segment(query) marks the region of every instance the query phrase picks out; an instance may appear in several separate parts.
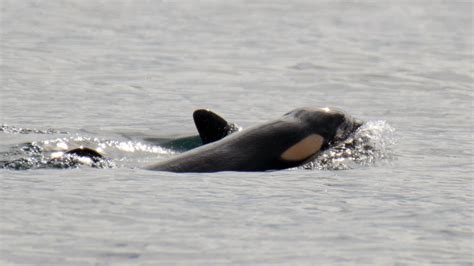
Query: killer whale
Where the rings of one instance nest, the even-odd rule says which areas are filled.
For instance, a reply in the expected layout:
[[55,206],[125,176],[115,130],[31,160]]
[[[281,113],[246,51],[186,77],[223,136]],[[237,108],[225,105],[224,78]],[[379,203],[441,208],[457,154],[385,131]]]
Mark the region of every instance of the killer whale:
[[[208,140],[207,144],[178,155],[170,159],[151,165],[146,169],[158,171],[181,172],[208,172],[231,171],[256,171],[279,170],[295,167],[303,164],[311,159],[321,151],[327,148],[332,144],[344,139],[358,128],[362,123],[342,111],[334,109],[305,107],[296,109],[275,120],[246,129],[226,137],[219,134],[209,134],[212,130],[212,126],[204,130],[198,130],[203,141]],[[226,127],[218,126],[218,131],[222,131]],[[215,125],[223,125],[219,121]]]

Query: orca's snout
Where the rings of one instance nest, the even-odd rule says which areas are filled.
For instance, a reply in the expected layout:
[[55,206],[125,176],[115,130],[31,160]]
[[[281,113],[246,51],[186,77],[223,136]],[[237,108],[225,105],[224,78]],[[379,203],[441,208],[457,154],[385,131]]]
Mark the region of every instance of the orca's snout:
[[353,131],[357,130],[360,126],[361,127],[364,123],[365,122],[359,119],[354,119],[353,124]]
[[360,127],[362,126],[364,122],[362,120],[358,119],[354,119],[351,117],[346,117],[344,121],[340,124],[336,132],[336,134],[334,138],[334,142],[338,142],[342,141],[346,139]]

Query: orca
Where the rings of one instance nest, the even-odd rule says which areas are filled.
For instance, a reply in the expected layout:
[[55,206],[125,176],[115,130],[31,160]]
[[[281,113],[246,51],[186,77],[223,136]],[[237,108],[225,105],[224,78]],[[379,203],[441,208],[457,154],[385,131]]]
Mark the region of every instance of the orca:
[[[278,170],[296,167],[308,162],[328,147],[345,139],[363,123],[338,109],[305,107],[296,109],[275,120],[268,122],[228,135],[224,134],[227,122],[216,118],[206,110],[196,110],[193,116],[195,121],[203,122],[203,126],[196,123],[203,145],[180,154],[174,157],[147,167],[150,170],[176,172],[208,172],[231,171],[257,171]],[[201,117],[210,118],[207,122]]]

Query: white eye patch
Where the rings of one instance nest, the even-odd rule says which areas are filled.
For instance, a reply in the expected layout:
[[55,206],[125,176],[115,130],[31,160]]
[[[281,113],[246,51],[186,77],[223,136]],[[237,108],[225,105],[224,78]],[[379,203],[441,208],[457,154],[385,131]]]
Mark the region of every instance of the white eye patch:
[[324,138],[320,135],[316,134],[311,134],[305,138],[295,144],[282,153],[281,158],[287,161],[301,161],[308,158],[313,155],[320,150],[324,142]]

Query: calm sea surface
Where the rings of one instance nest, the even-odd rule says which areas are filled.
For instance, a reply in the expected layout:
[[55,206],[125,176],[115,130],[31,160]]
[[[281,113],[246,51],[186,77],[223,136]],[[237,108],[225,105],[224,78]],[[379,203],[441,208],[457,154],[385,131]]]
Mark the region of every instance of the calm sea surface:
[[[23,144],[33,142],[52,150],[86,142],[104,146],[115,162],[113,168],[40,169],[20,170],[0,169],[0,265],[61,265],[174,264],[351,265],[355,264],[396,265],[442,264],[469,265],[473,263],[474,212],[473,195],[473,5],[470,1],[395,1],[388,2],[308,1],[30,1],[0,0],[0,122],[3,126],[0,135],[1,161],[16,159]],[[371,164],[354,166],[347,170],[293,170],[257,173],[176,174],[143,170],[141,166],[171,155],[143,140],[149,137],[195,134],[191,113],[198,108],[210,108],[244,127],[276,118],[290,110],[302,106],[338,107],[356,117],[383,127],[376,137],[384,154]]]

